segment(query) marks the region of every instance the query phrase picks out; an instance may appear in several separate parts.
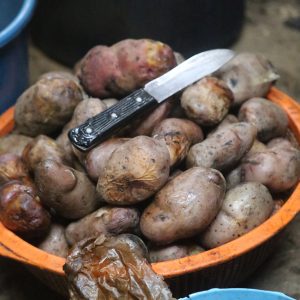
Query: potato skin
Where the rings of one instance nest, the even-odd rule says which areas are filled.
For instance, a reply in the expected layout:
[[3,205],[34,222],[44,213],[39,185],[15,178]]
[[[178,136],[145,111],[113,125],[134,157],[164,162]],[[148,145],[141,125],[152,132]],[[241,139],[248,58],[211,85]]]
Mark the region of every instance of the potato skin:
[[94,212],[88,215],[76,222],[71,223],[67,226],[66,231],[66,237],[69,244],[73,245],[81,240],[85,238],[93,237],[97,237],[101,234],[110,235],[117,235],[122,233],[131,232],[136,228],[139,222],[139,215],[138,211],[134,208],[124,207],[111,207],[107,206],[101,208]]
[[50,216],[46,209],[42,205],[35,188],[32,183],[27,182],[26,184],[19,181],[14,180],[5,184],[0,187],[0,220],[6,228],[25,238],[30,238],[39,237],[45,234],[49,227],[50,223]]
[[37,246],[39,248],[51,254],[62,257],[67,257],[69,249],[68,246],[65,235],[65,230],[63,226],[59,224],[51,224],[50,230],[49,231],[47,235]]
[[184,160],[189,150],[190,146],[203,140],[203,133],[201,129],[198,125],[191,121],[186,119],[169,118],[164,120],[155,127],[152,134],[153,138],[165,143],[168,149],[170,155],[171,163],[171,167],[179,163]]
[[16,104],[14,117],[17,129],[21,133],[31,136],[36,136],[40,134],[49,134],[54,133],[63,127],[71,118],[76,105],[83,99],[83,93],[81,88],[76,81],[75,81],[68,77],[64,78],[45,78],[41,79],[23,93],[18,99]]
[[271,195],[268,190],[264,185],[254,182],[249,182],[247,183],[243,183],[235,187],[227,192],[221,210],[218,214],[215,219],[203,233],[200,241],[203,246],[209,249],[216,247],[233,240],[248,232],[262,223],[271,215],[274,207],[274,203]]
[[108,99],[103,99],[102,101],[106,106],[108,108],[118,103],[119,101],[118,99],[112,98],[106,98]]
[[239,122],[238,118],[235,115],[231,114],[227,114],[223,120],[212,130],[208,133],[207,137],[209,137],[218,130],[223,128],[230,124],[237,123]]
[[284,136],[287,130],[288,123],[288,119],[286,113],[282,110],[280,106],[266,99],[262,98],[252,98],[244,103],[239,110],[238,117],[240,121],[250,123],[257,128],[257,137],[261,142],[266,142],[275,137]]
[[221,122],[222,120],[228,112],[230,106],[233,99],[232,93],[225,83],[225,82],[214,77],[205,77],[193,85],[185,89],[181,97],[181,105],[185,111],[186,115],[192,120],[201,125],[208,126],[215,125]]
[[7,153],[16,154],[16,155],[21,156],[23,151],[25,147],[32,139],[33,138],[23,135],[13,133],[15,134],[11,134],[1,137],[0,138],[0,155]]
[[112,153],[120,146],[129,140],[128,138],[112,138],[110,139],[105,141],[98,146],[91,150],[87,155],[84,163],[86,171],[91,179],[96,182],[101,174],[104,172],[104,169]]
[[68,219],[76,219],[81,218],[95,210],[100,206],[99,198],[96,192],[95,187],[85,174],[53,160],[44,160],[38,164],[35,170],[35,182],[39,191],[43,204],[54,209],[59,215]]
[[256,136],[256,129],[252,124],[240,122],[228,125],[225,127],[218,130],[202,142],[191,147],[186,160],[187,167],[200,166],[214,168],[223,171],[233,167],[251,147]]
[[196,167],[188,170],[177,176],[166,184],[156,195],[154,200],[144,211],[141,217],[140,226],[142,233],[151,241],[157,244],[163,245],[171,243],[177,240],[184,239],[195,235],[199,233],[207,227],[217,214],[221,206],[225,194],[226,184],[223,175],[217,170],[200,167]]
[[146,199],[151,196],[163,186],[168,179],[170,166],[170,159],[168,151],[164,144],[152,138],[144,136],[141,136],[130,139],[113,152],[109,159],[103,172],[98,179],[97,187],[97,191],[106,202],[117,205],[127,205],[139,202]]
[[147,39],[133,40],[135,39],[126,39],[115,44],[110,47],[102,46],[96,46],[89,51],[81,61],[78,72],[77,73],[83,86],[89,94],[100,98],[124,96],[143,86],[146,83],[168,71],[176,65],[175,57],[171,48],[163,43]]

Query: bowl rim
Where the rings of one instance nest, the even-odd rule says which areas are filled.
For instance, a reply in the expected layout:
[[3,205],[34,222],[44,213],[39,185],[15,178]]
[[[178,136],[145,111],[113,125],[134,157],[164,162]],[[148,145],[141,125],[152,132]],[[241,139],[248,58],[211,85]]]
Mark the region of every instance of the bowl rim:
[[[153,263],[152,266],[155,272],[167,278],[178,276],[214,266],[228,261],[248,252],[262,244],[280,231],[293,219],[300,210],[300,183],[298,183],[291,195],[279,211],[257,227],[240,237],[232,241],[210,250],[182,258],[163,262]],[[0,221],[0,255],[34,266],[40,269],[52,272],[62,276],[64,275],[63,268],[66,259],[45,252],[28,243],[3,226]],[[275,87],[272,87],[266,97],[273,102],[279,105],[287,112],[289,120],[289,125],[300,144],[300,104]],[[13,127],[13,120],[14,108],[12,107],[0,117],[0,135],[4,135],[10,132]]]

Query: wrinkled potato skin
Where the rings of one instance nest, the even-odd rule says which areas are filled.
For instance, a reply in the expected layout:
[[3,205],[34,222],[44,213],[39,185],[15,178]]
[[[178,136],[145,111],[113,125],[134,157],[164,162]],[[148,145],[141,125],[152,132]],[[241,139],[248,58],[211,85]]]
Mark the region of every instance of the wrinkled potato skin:
[[69,249],[68,246],[65,235],[65,230],[63,226],[58,224],[51,224],[50,230],[47,235],[43,240],[43,241],[38,244],[37,247],[51,254],[62,257],[67,257]]
[[33,138],[24,135],[18,134],[9,134],[0,138],[0,155],[7,153],[15,154],[19,156],[21,156],[23,151],[25,147],[32,139]]
[[7,153],[7,154],[0,155],[0,185],[12,180],[21,180],[29,176],[28,170],[23,162],[19,156],[14,154]]
[[97,191],[106,202],[118,205],[127,205],[139,202],[150,197],[164,185],[168,178],[170,166],[170,159],[168,151],[164,144],[152,138],[144,136],[141,136],[130,139],[113,152],[109,159],[103,172],[98,179],[97,187]]
[[34,186],[28,182],[25,184],[19,181],[14,180],[5,184],[0,187],[0,220],[5,227],[25,238],[29,238],[38,237],[45,234],[50,224],[50,215],[43,207]]
[[163,74],[175,66],[176,62],[174,54],[171,48],[163,43],[147,39],[133,40],[135,39],[126,39],[115,44],[110,47],[102,46],[96,46],[89,51],[81,61],[78,72],[77,73],[83,86],[88,93],[99,98],[116,97],[124,96],[143,86],[148,82],[157,77]]
[[139,220],[139,215],[138,211],[134,208],[120,207],[103,207],[92,213],[86,216],[80,220],[76,222],[70,223],[66,229],[66,237],[69,244],[73,245],[81,240],[85,238],[93,237],[97,237],[101,234],[109,234],[116,235],[127,232],[131,232],[138,226]]
[[153,138],[165,143],[168,149],[170,156],[171,162],[171,166],[173,166],[184,160],[189,150],[190,146],[203,140],[203,133],[200,127],[192,121],[184,119],[169,118],[164,120],[155,127],[152,134]]
[[66,156],[62,148],[51,138],[44,135],[40,135],[35,138],[29,143],[27,145],[24,149],[22,154],[22,158],[25,163],[30,171],[34,171],[34,170],[41,161],[45,159],[51,159],[56,161],[62,163],[70,165],[71,163]]
[[251,147],[256,136],[256,128],[250,124],[241,122],[228,125],[214,133],[202,142],[191,147],[187,157],[187,167],[200,166],[212,168],[224,171],[234,166],[244,155]]
[[241,122],[246,122],[250,123],[256,127],[258,131],[257,133],[257,137],[261,142],[266,142],[275,137],[284,136],[287,130],[288,123],[288,119],[286,113],[276,104],[266,99],[262,98],[252,98],[244,103],[241,107],[239,111],[238,117]]
[[274,203],[271,195],[266,187],[259,183],[253,182],[241,184],[230,190],[226,194],[221,210],[214,221],[210,225],[201,236],[201,245],[209,249],[216,247],[233,240],[248,232],[262,223],[271,215],[274,207]]
[[83,93],[81,88],[76,81],[72,80],[68,77],[64,78],[43,78],[25,91],[18,99],[15,108],[15,113],[14,117],[17,129],[21,133],[31,136],[36,136],[40,134],[49,134],[54,133],[63,127],[71,118],[76,105],[83,99]]
[[215,125],[221,122],[222,120],[228,112],[230,106],[233,99],[232,93],[229,89],[224,82],[214,77],[205,77],[193,85],[185,89],[181,97],[181,105],[185,111],[186,115],[192,120],[201,125],[208,126]]
[[217,170],[199,167],[195,167],[188,170],[177,176],[166,184],[156,195],[154,200],[144,211],[141,217],[140,226],[142,233],[151,241],[157,244],[165,245],[181,239],[190,237],[199,233],[208,226],[217,214],[221,206],[225,194],[226,184],[225,180],[222,174]]
[[35,168],[35,181],[39,191],[43,204],[54,209],[59,215],[68,219],[76,219],[81,218],[97,209],[99,205],[99,198],[96,192],[95,187],[85,174],[53,160],[44,160]]
[[87,172],[89,176],[93,181],[97,182],[97,181],[99,177],[104,171],[104,169],[112,153],[120,146],[129,140],[128,138],[112,138],[110,139],[105,141],[98,146],[93,149],[87,154],[84,165]]

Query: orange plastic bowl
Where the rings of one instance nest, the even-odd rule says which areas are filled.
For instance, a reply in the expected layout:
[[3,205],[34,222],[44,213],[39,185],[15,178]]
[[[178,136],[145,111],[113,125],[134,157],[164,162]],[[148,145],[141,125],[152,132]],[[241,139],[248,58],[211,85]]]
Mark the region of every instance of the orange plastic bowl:
[[[300,183],[298,183],[290,197],[278,212],[255,229],[235,240],[224,245],[202,253],[180,259],[152,264],[154,270],[165,277],[176,297],[180,297],[200,290],[215,287],[226,287],[233,286],[244,279],[253,272],[267,257],[275,247],[274,246],[278,240],[282,231],[292,220],[300,210]],[[62,294],[66,294],[66,281],[62,267],[65,261],[64,259],[44,252],[23,240],[7,229],[0,222],[0,255],[22,262],[46,284],[57,291]],[[285,94],[273,87],[268,94],[268,99],[280,105],[287,113],[289,117],[289,125],[300,144],[300,105]],[[0,117],[0,135],[4,135],[10,132],[13,127],[13,108],[11,108]]]

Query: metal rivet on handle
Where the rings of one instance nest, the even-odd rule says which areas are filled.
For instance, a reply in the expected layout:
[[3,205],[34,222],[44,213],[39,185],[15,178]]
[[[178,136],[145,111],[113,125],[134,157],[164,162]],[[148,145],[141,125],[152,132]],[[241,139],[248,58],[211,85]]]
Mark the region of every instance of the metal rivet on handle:
[[119,116],[115,113],[112,113],[111,116],[111,118],[115,119],[116,118]]
[[88,128],[85,129],[85,132],[89,134],[90,133],[92,133],[92,129],[88,127]]
[[141,97],[137,97],[136,100],[138,102],[142,102],[142,98]]

